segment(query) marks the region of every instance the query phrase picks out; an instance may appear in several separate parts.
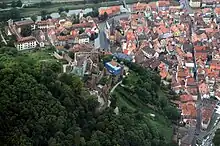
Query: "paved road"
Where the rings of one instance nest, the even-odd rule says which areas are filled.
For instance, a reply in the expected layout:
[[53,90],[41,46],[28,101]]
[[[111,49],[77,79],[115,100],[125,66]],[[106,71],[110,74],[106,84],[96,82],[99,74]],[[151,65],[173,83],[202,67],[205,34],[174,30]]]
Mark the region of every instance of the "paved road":
[[114,92],[114,91],[117,87],[119,85],[123,82],[121,81],[119,82],[111,89],[110,94]]

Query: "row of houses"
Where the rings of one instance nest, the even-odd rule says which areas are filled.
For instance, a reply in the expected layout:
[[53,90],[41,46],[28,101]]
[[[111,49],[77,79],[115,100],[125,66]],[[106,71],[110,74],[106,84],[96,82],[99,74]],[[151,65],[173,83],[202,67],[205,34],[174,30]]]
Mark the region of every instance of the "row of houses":
[[[79,24],[73,24],[69,18],[61,19],[51,19],[35,22],[31,20],[26,20],[14,22],[11,20],[8,21],[8,25],[5,30],[8,36],[14,35],[16,38],[15,46],[19,51],[36,48],[37,47],[43,47],[47,45],[52,45],[58,48],[62,48],[66,45],[68,45],[68,48],[72,48],[74,44],[80,44],[89,43],[91,35],[93,35],[98,32],[97,26],[93,19],[92,18],[88,16],[87,18],[82,17],[80,20]],[[24,29],[25,28],[31,28],[31,34],[28,36],[22,36],[21,34]]]
[[214,8],[220,5],[220,1],[218,0],[190,0],[189,3],[190,6],[194,8],[198,8],[202,7],[203,8],[208,8],[206,7],[210,8]]
[[[109,31],[110,41],[115,43],[120,44],[122,54],[132,57],[132,61],[144,67],[149,67],[158,71],[159,71],[161,78],[165,84],[170,82],[172,90],[181,97],[178,101],[174,101],[177,105],[181,113],[181,118],[183,122],[191,127],[196,127],[198,115],[197,112],[198,104],[197,106],[198,95],[201,95],[202,104],[201,111],[201,123],[202,130],[206,130],[208,127],[212,117],[216,103],[216,98],[220,100],[219,95],[219,64],[219,50],[218,50],[220,41],[219,34],[219,8],[207,8],[196,10],[192,14],[187,14],[185,10],[178,6],[170,6],[169,1],[161,2],[153,2],[146,4],[138,3],[131,6],[131,15],[128,17],[121,18],[116,24],[115,30]],[[181,145],[191,145],[192,138],[186,142],[185,137]]]

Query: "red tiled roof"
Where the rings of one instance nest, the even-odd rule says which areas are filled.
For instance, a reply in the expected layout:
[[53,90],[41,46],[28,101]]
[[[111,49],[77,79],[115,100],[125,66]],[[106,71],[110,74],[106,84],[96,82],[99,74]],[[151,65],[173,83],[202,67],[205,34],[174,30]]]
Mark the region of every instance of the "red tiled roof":
[[72,25],[72,27],[73,29],[80,28],[93,27],[93,23],[91,22],[87,22],[89,23],[84,23],[76,24]]
[[192,95],[186,94],[182,94],[184,95],[180,95],[180,99],[182,103],[183,102],[193,101]]
[[24,21],[20,21],[14,22],[16,26],[21,26],[34,24],[34,21],[32,20],[22,20]]
[[36,41],[36,38],[32,36],[28,36],[30,37],[22,37],[17,40],[18,43],[22,43],[27,42]]
[[202,111],[202,119],[203,123],[208,123],[208,122],[210,119],[212,114],[212,110],[208,108],[203,108]]
[[170,2],[168,1],[158,1],[158,6],[161,7],[165,7],[170,6]]
[[196,86],[196,82],[194,78],[192,76],[191,78],[187,78],[187,86]]
[[194,46],[194,50],[197,51],[207,50],[206,49],[206,47],[204,46]]
[[220,7],[216,7],[214,10],[214,12],[218,15],[220,15]]
[[156,9],[157,8],[156,3],[157,2],[151,2],[147,4],[152,8],[150,9]]
[[182,115],[186,116],[190,116],[192,118],[196,118],[196,114],[197,116],[196,112],[197,114],[195,104],[194,102],[189,102],[181,104],[182,114]]

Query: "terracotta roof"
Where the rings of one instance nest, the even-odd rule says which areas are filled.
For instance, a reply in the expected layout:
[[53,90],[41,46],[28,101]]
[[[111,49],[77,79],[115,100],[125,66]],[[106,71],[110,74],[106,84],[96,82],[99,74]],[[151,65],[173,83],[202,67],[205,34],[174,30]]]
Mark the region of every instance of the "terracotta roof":
[[158,6],[161,7],[166,7],[170,6],[170,2],[168,1],[158,1]]
[[198,93],[197,87],[193,86],[189,86],[186,88],[189,93],[189,94],[193,95],[197,95]]
[[184,95],[180,95],[180,99],[182,103],[183,102],[193,101],[193,99],[192,95],[186,94],[182,94]]
[[189,102],[181,104],[182,114],[182,115],[186,116],[190,116],[192,118],[196,118],[196,110],[195,103],[193,102]]
[[194,46],[194,49],[196,52],[199,51],[197,52],[202,51],[206,50],[206,46]]
[[112,60],[113,61],[109,62],[112,66],[117,66],[118,64],[116,61]]
[[151,2],[147,4],[152,8],[150,9],[156,9],[157,7],[156,2]]
[[60,41],[66,41],[70,39],[74,39],[75,37],[71,35],[66,35],[68,36],[57,36],[57,39]]
[[212,60],[210,64],[210,69],[213,69],[220,70],[220,61],[218,60]]
[[197,85],[195,80],[192,76],[191,78],[187,78],[186,83],[187,81],[187,86],[196,86]]
[[214,12],[218,15],[220,15],[220,7],[216,7],[214,10]]
[[13,23],[17,26],[21,26],[34,24],[34,21],[32,20],[24,20],[22,21],[18,21]]
[[87,23],[73,24],[71,28],[74,29],[80,28],[93,27],[93,23],[91,22],[87,22]]
[[28,36],[30,37],[22,37],[17,40],[17,43],[22,43],[27,42],[36,41],[36,38],[32,36]]
[[138,4],[133,4],[132,6],[132,10],[134,11],[147,10],[145,9],[149,8],[151,7],[147,4],[143,3],[136,3]]
[[99,9],[99,15],[103,15],[105,12],[109,15],[113,14],[114,13],[120,12],[120,6],[111,6],[113,7],[103,8]]
[[202,122],[206,124],[207,124],[210,119],[211,119],[212,113],[213,110],[208,108],[202,108]]
[[168,72],[164,69],[162,70],[161,70],[159,74],[160,74],[161,78],[162,79],[166,78],[168,76]]
[[207,53],[205,52],[196,52],[195,55],[196,59],[200,59],[204,61],[207,59]]

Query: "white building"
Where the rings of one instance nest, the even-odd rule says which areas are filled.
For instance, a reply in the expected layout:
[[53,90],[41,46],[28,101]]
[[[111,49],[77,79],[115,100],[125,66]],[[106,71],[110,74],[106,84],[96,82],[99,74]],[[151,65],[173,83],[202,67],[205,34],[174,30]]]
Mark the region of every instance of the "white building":
[[37,41],[34,37],[30,36],[28,37],[26,37],[18,39],[16,43],[15,44],[16,47],[18,51],[20,51],[36,48],[37,46]]
[[190,0],[189,4],[191,8],[192,7],[195,8],[199,8],[201,5],[201,0]]
[[80,44],[84,44],[89,43],[89,36],[86,34],[81,34],[81,35],[75,38],[75,42]]
[[44,20],[46,21],[41,21],[37,22],[37,28],[42,30],[43,29],[54,29],[55,27],[55,26],[54,22],[53,22],[49,20]]

